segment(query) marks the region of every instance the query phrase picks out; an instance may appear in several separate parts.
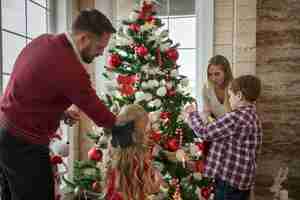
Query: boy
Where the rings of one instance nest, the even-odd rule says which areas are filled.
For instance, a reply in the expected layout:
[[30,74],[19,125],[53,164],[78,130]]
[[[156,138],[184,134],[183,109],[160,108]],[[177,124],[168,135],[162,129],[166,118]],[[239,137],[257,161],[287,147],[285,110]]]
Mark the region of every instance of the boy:
[[200,115],[197,111],[195,105],[189,105],[185,107],[185,111],[189,125],[194,130],[195,134],[205,141],[210,141],[211,144],[204,168],[204,175],[210,177],[215,178],[216,182],[215,200],[245,200],[249,199],[249,194],[254,182],[256,167],[256,158],[262,142],[262,133],[261,124],[258,118],[256,111],[255,103],[260,94],[261,88],[261,83],[259,79],[251,75],[245,75],[235,79],[231,83],[229,87],[229,103],[234,111],[227,113],[212,123],[205,125]]

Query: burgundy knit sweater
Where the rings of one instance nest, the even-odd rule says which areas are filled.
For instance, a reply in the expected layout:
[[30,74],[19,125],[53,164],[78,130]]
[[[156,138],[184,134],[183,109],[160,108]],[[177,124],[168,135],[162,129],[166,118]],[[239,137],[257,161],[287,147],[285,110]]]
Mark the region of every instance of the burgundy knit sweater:
[[102,126],[108,128],[112,127],[115,122],[115,117],[106,107],[96,94],[95,90],[92,87],[88,74],[76,56],[74,50],[64,34],[56,35],[45,34],[35,39],[22,50],[15,63],[11,77],[7,87],[0,101],[0,126],[9,129],[11,134],[22,137],[31,143],[40,144],[48,144],[51,136],[58,128],[60,119],[63,113],[71,104],[75,104],[93,120],[98,126]]

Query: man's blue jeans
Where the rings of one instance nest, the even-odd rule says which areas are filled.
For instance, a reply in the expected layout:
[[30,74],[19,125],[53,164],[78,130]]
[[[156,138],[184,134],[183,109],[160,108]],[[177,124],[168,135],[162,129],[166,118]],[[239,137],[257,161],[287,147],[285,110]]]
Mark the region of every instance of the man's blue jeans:
[[229,185],[228,183],[217,178],[216,181],[215,200],[248,200],[250,195],[250,190],[240,190]]

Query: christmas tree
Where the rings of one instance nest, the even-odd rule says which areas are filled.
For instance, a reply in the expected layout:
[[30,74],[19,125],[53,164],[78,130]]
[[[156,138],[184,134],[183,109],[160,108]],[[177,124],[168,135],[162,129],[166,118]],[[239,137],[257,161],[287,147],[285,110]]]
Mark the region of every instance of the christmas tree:
[[[126,104],[138,103],[144,107],[150,114],[151,125],[152,125],[151,139],[156,142],[156,149],[160,150],[154,158],[154,164],[159,168],[165,179],[165,181],[169,183],[167,199],[171,197],[179,199],[198,199],[199,191],[205,199],[209,199],[212,188],[210,180],[197,176],[201,163],[202,155],[205,145],[200,141],[196,141],[192,132],[184,121],[181,115],[183,106],[188,102],[194,101],[189,92],[188,79],[178,73],[180,67],[177,63],[179,56],[177,49],[180,44],[174,44],[168,35],[168,31],[163,29],[163,25],[160,19],[156,15],[156,5],[155,1],[145,0],[140,3],[139,8],[131,12],[128,20],[124,20],[109,51],[108,65],[104,75],[110,83],[110,93],[106,95],[106,101],[110,107],[121,107]],[[186,160],[193,160],[196,167],[195,170],[188,169],[185,165]]]
[[[106,137],[102,135],[100,140],[100,135],[104,132],[101,128],[96,130],[92,133],[88,133],[87,135],[95,144],[88,152],[88,160],[82,160],[74,162],[74,167],[72,181],[64,176],[62,176],[63,181],[64,181],[69,189],[64,190],[65,193],[73,193],[76,198],[75,199],[82,200],[80,199],[87,200],[96,199],[100,200],[104,200],[105,198],[102,185],[104,184],[103,173],[100,165],[103,159],[103,153],[101,149],[107,148],[107,141]],[[97,132],[100,131],[101,133]]]
[[[106,79],[106,84],[108,91],[103,97],[103,99],[112,111],[116,112],[124,105],[136,103],[142,105],[149,114],[151,123],[151,130],[150,137],[156,145],[152,146],[153,156],[153,164],[161,173],[168,186],[162,189],[160,194],[160,199],[182,199],[186,200],[209,199],[213,198],[213,192],[212,181],[201,176],[203,155],[205,152],[205,144],[200,140],[195,137],[192,131],[185,122],[181,114],[183,107],[186,103],[195,101],[191,95],[187,77],[180,75],[179,70],[180,66],[177,63],[179,56],[177,48],[180,44],[174,44],[170,38],[161,21],[156,15],[157,2],[153,0],[142,0],[137,9],[133,10],[127,20],[122,21],[122,24],[114,38],[109,51],[108,63],[103,74]],[[89,176],[89,181],[84,185],[81,180],[72,186],[75,188],[78,186],[82,189],[96,192],[91,185],[98,180]],[[99,152],[99,140],[100,136],[94,135],[95,143]],[[83,171],[85,168],[77,168],[76,171]],[[75,175],[74,180],[80,180]],[[93,167],[97,165],[95,159]]]

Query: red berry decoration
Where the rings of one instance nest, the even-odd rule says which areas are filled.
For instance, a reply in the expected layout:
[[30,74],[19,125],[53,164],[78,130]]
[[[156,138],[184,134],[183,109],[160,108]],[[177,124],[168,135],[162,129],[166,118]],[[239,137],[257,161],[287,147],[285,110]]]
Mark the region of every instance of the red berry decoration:
[[129,27],[129,29],[133,31],[134,32],[139,32],[140,30],[140,25],[136,24],[130,24]]
[[125,84],[129,85],[134,84],[137,80],[137,79],[136,75],[129,75],[131,76],[125,75],[118,75],[117,80],[118,84]]
[[160,119],[164,120],[168,120],[171,116],[171,113],[169,112],[161,112],[160,115]]
[[52,157],[51,155],[50,161],[52,165],[54,165],[61,164],[63,161],[61,157],[57,155],[53,155]]
[[171,48],[167,50],[166,53],[166,57],[174,62],[179,58],[179,55],[177,49],[173,48]]
[[111,69],[115,69],[117,67],[121,64],[121,59],[119,55],[117,54],[111,54],[110,56],[109,54],[108,60],[108,64]]
[[136,47],[135,50],[136,54],[141,57],[143,57],[148,54],[148,49],[144,46],[138,46],[140,47]]
[[179,148],[179,143],[175,138],[171,138],[173,139],[168,140],[167,145],[169,151],[174,152],[178,150]]
[[135,92],[135,90],[133,86],[131,85],[126,84],[122,84],[120,90],[120,91],[122,94],[122,95],[126,96],[130,96],[134,94]]
[[150,140],[151,139],[155,142],[159,142],[161,139],[161,133],[157,131],[153,131],[150,136]]
[[102,161],[103,154],[101,150],[95,147],[92,147],[88,152],[88,158],[91,160],[98,161]]

